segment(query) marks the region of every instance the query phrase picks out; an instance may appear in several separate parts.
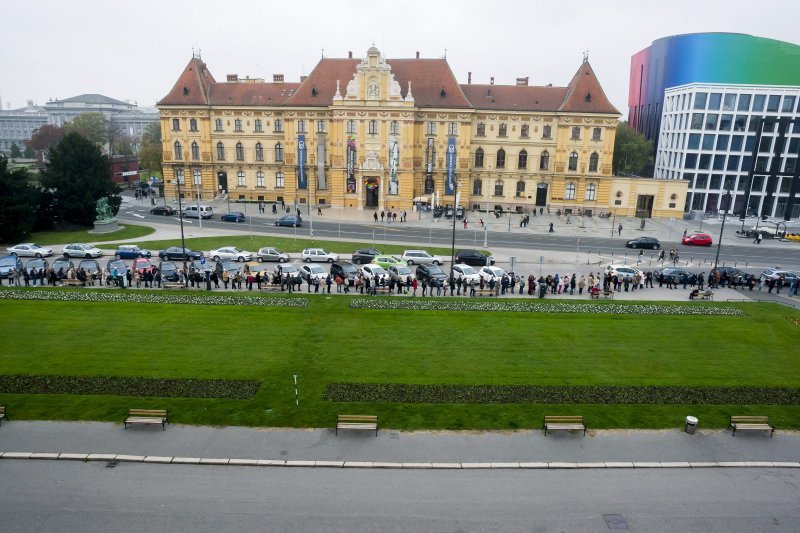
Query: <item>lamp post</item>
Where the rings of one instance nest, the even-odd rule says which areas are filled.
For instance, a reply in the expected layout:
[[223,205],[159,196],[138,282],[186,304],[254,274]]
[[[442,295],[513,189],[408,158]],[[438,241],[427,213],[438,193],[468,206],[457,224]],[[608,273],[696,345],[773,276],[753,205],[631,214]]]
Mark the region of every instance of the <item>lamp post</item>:
[[180,189],[181,182],[180,178],[176,178],[175,180],[177,184],[177,192],[178,208],[181,237],[182,251],[183,257],[183,261],[184,273],[186,270],[186,253],[184,232],[183,217],[182,209],[181,204],[181,187]]
[[721,244],[727,213],[730,207],[731,200],[731,196],[730,189],[728,189],[725,196],[723,197],[723,201],[721,207],[723,207],[723,219],[718,240],[718,244],[714,264],[714,271],[716,276],[717,270]]
[[454,187],[453,189],[454,197],[453,220],[452,234],[451,249],[451,269],[450,276],[453,277],[453,272],[455,244],[456,227],[457,215],[457,210],[459,198],[458,183],[459,185],[459,174],[455,173],[453,183]]

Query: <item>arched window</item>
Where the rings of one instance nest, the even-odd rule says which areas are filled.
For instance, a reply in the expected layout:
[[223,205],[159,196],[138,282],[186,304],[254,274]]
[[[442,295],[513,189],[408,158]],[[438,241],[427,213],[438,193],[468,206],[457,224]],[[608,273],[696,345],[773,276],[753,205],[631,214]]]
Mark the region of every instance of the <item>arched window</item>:
[[540,158],[540,170],[548,170],[549,168],[549,152],[545,150],[541,153]]
[[265,176],[263,171],[257,171],[256,176],[256,186],[259,187],[265,187]]
[[519,152],[518,159],[518,167],[519,169],[523,169],[527,168],[527,151],[523,149],[523,150]]
[[473,181],[473,195],[479,196],[482,195],[482,180],[478,178]]
[[194,184],[200,186],[198,185],[202,185],[202,174],[200,169],[194,169],[193,172]]
[[501,180],[496,180],[494,186],[494,196],[503,196],[503,181]]
[[276,188],[284,188],[284,174],[281,172],[277,172],[276,175]]
[[175,159],[178,160],[183,160],[182,147],[180,143],[180,142],[176,141],[174,144],[174,151]]
[[585,200],[590,201],[594,201],[596,197],[596,185],[592,183],[591,183],[586,186],[585,196]]
[[575,200],[576,192],[576,187],[575,183],[569,182],[571,183],[567,183],[565,191],[565,199],[568,200]]
[[221,141],[217,143],[217,159],[220,160],[224,160],[225,158],[225,151],[223,143]]
[[199,146],[196,142],[192,142],[191,149],[191,156],[193,160],[199,160]]
[[516,196],[520,197],[524,196],[525,190],[525,183],[523,180],[519,180],[516,185]]
[[281,163],[284,159],[284,151],[281,143],[276,143],[275,148],[275,161],[281,161]]
[[260,142],[256,144],[255,151],[256,160],[259,161],[263,161],[263,147],[261,143]]
[[589,171],[591,172],[595,172],[598,170],[599,156],[596,152],[594,152],[590,155],[589,164]]
[[425,180],[425,189],[424,187],[425,194],[432,194],[434,191],[434,181],[432,177],[431,176],[427,176]]
[[474,166],[480,168],[484,167],[484,151],[482,148],[478,148],[475,153],[475,159]]
[[575,171],[577,170],[578,162],[578,156],[577,152],[573,151],[570,155],[569,157],[568,168],[570,171]]
[[239,160],[244,160],[244,153],[243,146],[241,142],[236,143],[236,159]]
[[496,157],[496,168],[504,168],[505,166],[505,150],[501,148],[501,149],[498,150]]

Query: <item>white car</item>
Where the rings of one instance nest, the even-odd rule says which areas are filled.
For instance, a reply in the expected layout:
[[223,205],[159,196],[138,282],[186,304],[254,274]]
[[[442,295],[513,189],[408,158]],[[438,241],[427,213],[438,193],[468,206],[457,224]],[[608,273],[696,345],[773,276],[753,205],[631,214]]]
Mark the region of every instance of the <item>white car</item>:
[[444,261],[441,257],[429,254],[423,250],[405,250],[401,258],[405,262],[410,266],[414,265],[425,264],[441,265]]
[[311,278],[319,280],[320,282],[324,281],[328,274],[326,270],[320,266],[316,265],[302,265],[299,270],[302,278],[307,281]]
[[53,250],[50,248],[46,248],[34,243],[22,243],[15,246],[6,248],[11,255],[22,257],[33,257],[40,258],[53,255]]
[[453,276],[456,280],[460,279],[468,284],[474,282],[479,283],[480,279],[480,275],[475,269],[468,265],[464,264],[457,264],[452,267]]
[[606,272],[611,276],[616,275],[618,278],[623,280],[626,279],[632,280],[636,274],[640,275],[643,280],[644,276],[642,271],[627,265],[619,265],[611,264],[606,266]]
[[269,247],[263,247],[258,250],[257,255],[257,262],[272,261],[276,261],[280,263],[287,262],[289,259],[288,254],[279,251],[275,248]]
[[384,268],[379,265],[375,264],[369,264],[361,267],[361,271],[366,279],[375,280],[375,279],[380,280],[388,281],[389,277],[388,273]]
[[223,247],[209,252],[209,257],[213,258],[213,260],[219,262],[220,260],[227,261],[236,261],[243,262],[252,260],[254,254],[251,252],[242,250],[236,247]]
[[66,257],[93,258],[99,257],[103,255],[103,252],[99,249],[91,245],[83,243],[73,243],[65,246],[63,250],[63,256]]
[[483,279],[485,283],[488,283],[490,279],[494,279],[497,284],[502,280],[503,275],[506,275],[505,271],[501,268],[493,266],[483,266],[479,271],[479,276]]
[[305,263],[316,262],[326,262],[331,263],[340,261],[338,254],[328,252],[323,249],[317,248],[310,248],[302,250],[301,258]]

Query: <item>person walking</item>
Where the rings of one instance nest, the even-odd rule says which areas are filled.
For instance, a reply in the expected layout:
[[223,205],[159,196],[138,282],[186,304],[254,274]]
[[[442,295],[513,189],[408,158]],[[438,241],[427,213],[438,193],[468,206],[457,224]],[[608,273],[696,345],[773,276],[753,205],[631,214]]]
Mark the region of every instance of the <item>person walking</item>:
[[551,221],[549,224],[549,233],[553,233],[554,231],[553,223]]
[[618,226],[618,236],[621,236],[621,234],[623,227],[621,223]]
[[762,236],[761,232],[757,232],[755,237],[753,243],[757,244],[761,244]]
[[373,217],[375,222],[377,223],[378,221],[378,216],[377,212],[378,211],[374,212]]

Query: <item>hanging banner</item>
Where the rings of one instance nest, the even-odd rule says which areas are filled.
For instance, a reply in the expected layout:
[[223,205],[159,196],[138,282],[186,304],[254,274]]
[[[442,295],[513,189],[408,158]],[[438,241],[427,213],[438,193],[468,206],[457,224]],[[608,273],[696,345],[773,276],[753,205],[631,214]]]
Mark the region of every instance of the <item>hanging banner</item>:
[[446,160],[446,175],[445,194],[450,195],[454,194],[455,188],[456,153],[455,138],[451,136],[448,141]]
[[317,190],[323,190],[327,189],[327,181],[325,171],[326,154],[325,137],[323,136],[317,136]]
[[428,138],[428,145],[426,149],[426,172],[428,177],[432,177],[435,155],[434,138],[430,137],[432,138]]
[[354,134],[349,134],[347,140],[346,178],[346,192],[352,194],[356,193],[355,167],[356,165],[356,146]]
[[306,157],[306,147],[304,137],[304,135],[300,134],[298,136],[298,162],[297,167],[298,189],[308,189],[307,178],[305,169]]
[[394,195],[399,194],[399,182],[397,172],[398,172],[399,156],[399,149],[397,141],[393,141],[390,150],[389,165],[390,163],[389,184],[389,193]]

